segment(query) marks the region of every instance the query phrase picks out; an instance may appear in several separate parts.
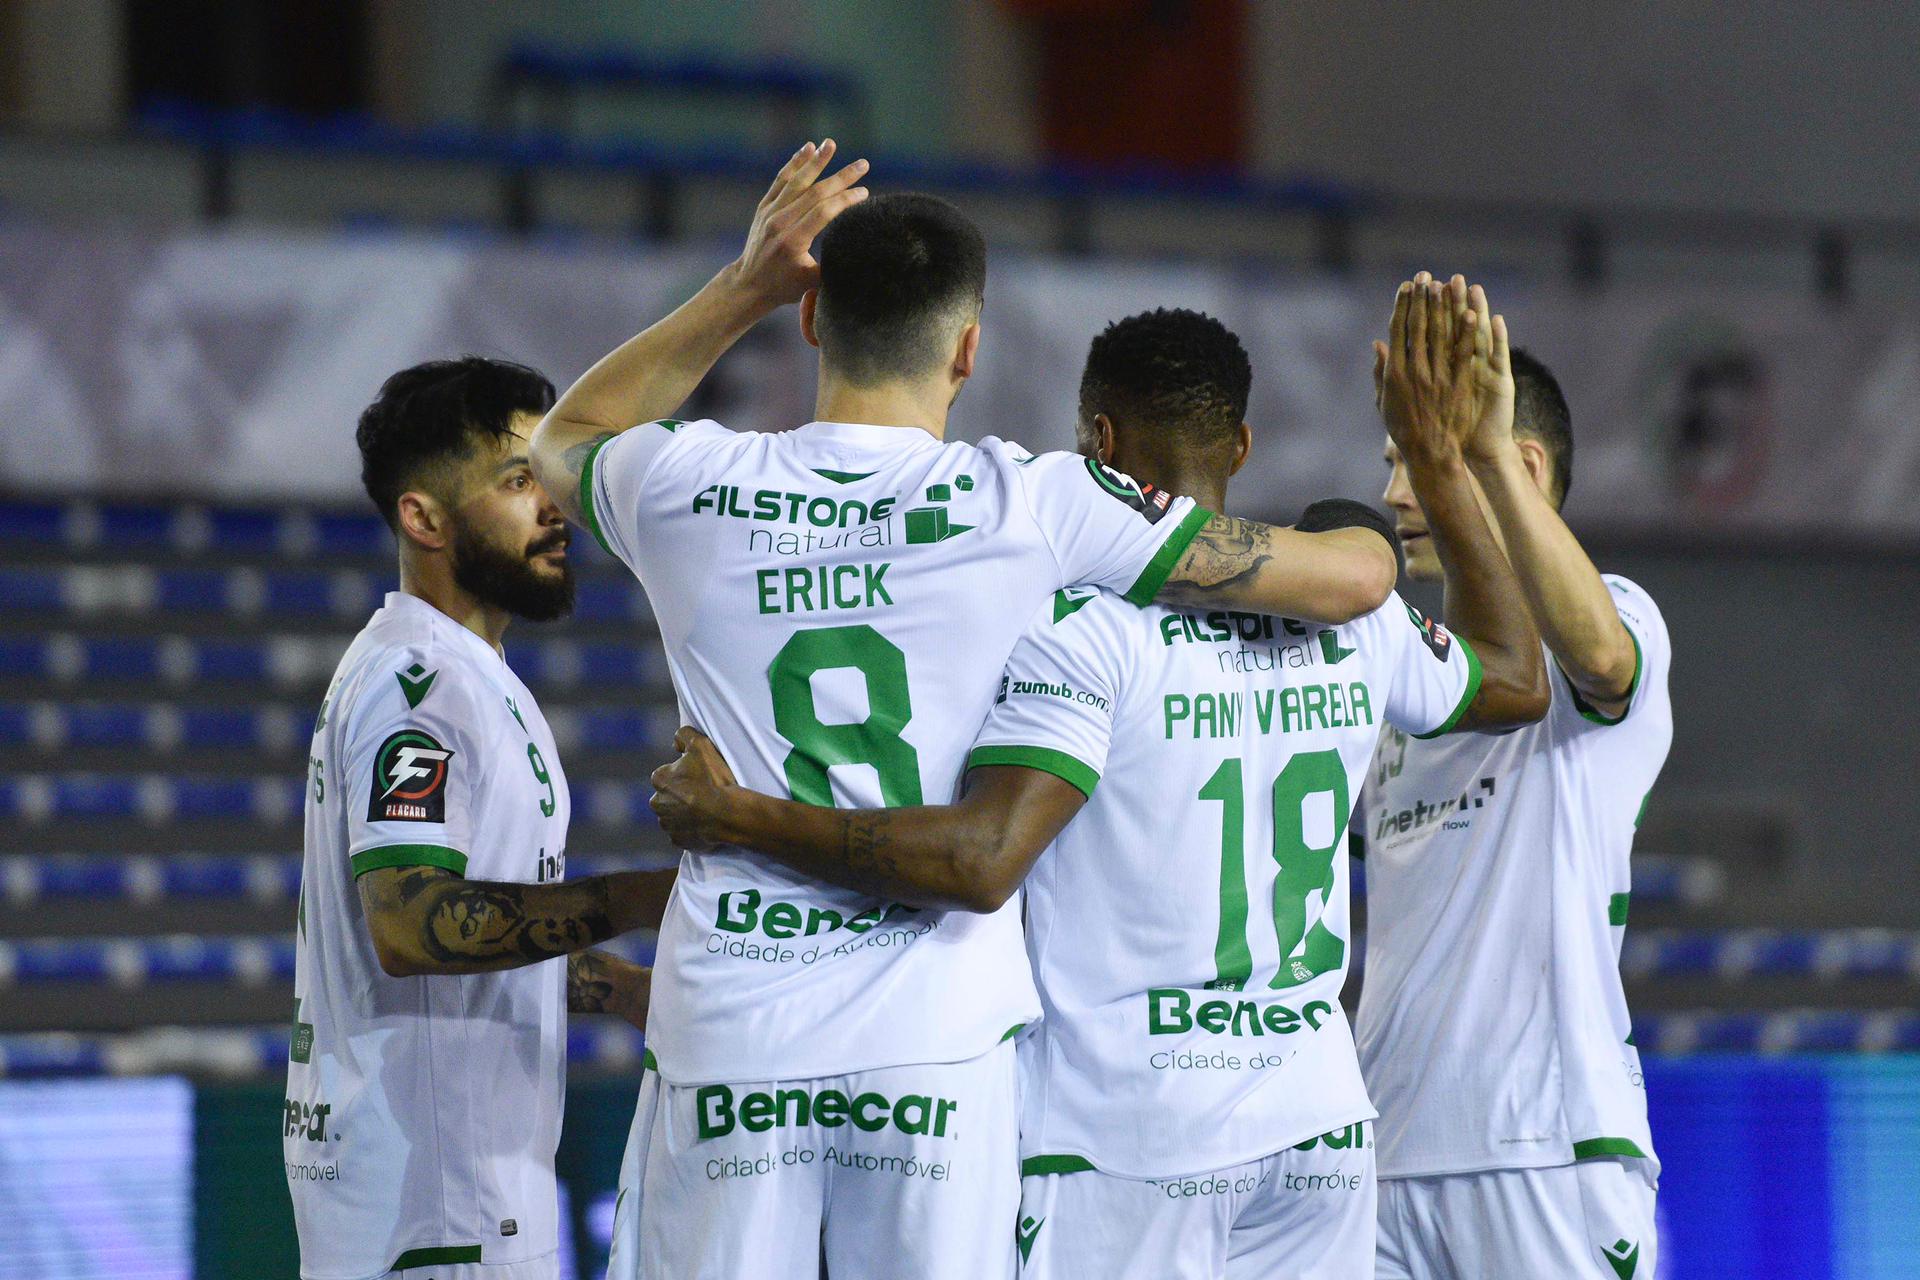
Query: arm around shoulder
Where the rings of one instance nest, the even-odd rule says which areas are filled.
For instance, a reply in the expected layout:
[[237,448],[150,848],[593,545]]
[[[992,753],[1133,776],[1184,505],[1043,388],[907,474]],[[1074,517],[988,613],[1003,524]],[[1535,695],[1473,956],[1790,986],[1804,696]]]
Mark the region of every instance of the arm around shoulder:
[[1155,598],[1162,604],[1195,608],[1232,608],[1329,624],[1349,622],[1379,608],[1393,591],[1398,571],[1397,551],[1389,538],[1370,526],[1357,525],[1314,531],[1274,526],[1232,516],[1214,515],[1199,529]]

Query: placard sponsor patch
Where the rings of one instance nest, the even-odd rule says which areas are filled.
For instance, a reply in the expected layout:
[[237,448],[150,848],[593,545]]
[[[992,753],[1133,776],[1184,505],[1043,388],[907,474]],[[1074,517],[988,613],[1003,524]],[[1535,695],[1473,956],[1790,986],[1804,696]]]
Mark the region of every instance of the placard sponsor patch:
[[445,793],[453,754],[422,729],[402,729],[387,738],[378,751],[373,772],[368,821],[412,821],[436,823],[445,822]]
[[1423,642],[1438,660],[1443,662],[1447,660],[1453,641],[1450,633],[1443,625],[1427,616],[1409,602],[1406,607],[1411,620],[1420,633]]
[[1125,503],[1144,516],[1149,523],[1157,523],[1170,508],[1174,494],[1150,484],[1144,484],[1094,458],[1087,458],[1086,465],[1089,473],[1106,493]]

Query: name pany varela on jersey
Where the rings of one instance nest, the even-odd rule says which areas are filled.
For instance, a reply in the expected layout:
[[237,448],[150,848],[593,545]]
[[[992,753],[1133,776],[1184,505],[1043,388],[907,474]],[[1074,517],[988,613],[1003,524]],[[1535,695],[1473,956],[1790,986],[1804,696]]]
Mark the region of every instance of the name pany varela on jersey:
[[1337,627],[1244,613],[1135,609],[1104,593],[1061,593],[1040,608],[1009,662],[1002,693],[970,758],[973,765],[1018,765],[1052,772],[1088,793],[1088,800],[1027,878],[1028,941],[1045,1016],[1022,1044],[1024,1169],[1029,1175],[1092,1168],[1121,1177],[1162,1179],[1223,1169],[1326,1134],[1330,1143],[1364,1142],[1359,1125],[1373,1117],[1340,998],[1351,942],[1346,855],[1348,818],[1383,724],[1426,735],[1447,732],[1478,692],[1479,663],[1470,646],[1393,596],[1375,612]]
[[[784,433],[733,433],[711,421],[638,426],[596,448],[582,472],[582,505],[599,540],[635,572],[650,595],[684,720],[710,735],[743,786],[809,803],[848,807],[944,803],[955,796],[968,747],[992,703],[1006,659],[1033,609],[1065,585],[1103,585],[1142,605],[1151,601],[1208,513],[1073,454],[1034,455],[1006,441],[944,442],[919,429],[818,422]],[[984,1052],[1038,1012],[1015,900],[993,914],[920,910],[814,882],[741,850],[686,857],[660,935],[648,1041],[664,1079],[676,1084],[806,1078],[912,1063],[961,1061]]]

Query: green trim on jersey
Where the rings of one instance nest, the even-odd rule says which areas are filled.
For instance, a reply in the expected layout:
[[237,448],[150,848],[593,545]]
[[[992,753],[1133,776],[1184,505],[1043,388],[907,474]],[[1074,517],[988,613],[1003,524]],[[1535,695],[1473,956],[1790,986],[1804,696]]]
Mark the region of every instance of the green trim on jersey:
[[822,477],[839,484],[853,483],[871,477],[875,472],[856,473],[823,468],[810,468],[814,473]]
[[1088,1172],[1096,1172],[1096,1167],[1084,1157],[1073,1155],[1043,1155],[1025,1158],[1021,1163],[1021,1177]]
[[658,1061],[651,1049],[643,1049],[642,1070],[648,1070],[659,1071]]
[[1453,731],[1479,692],[1483,676],[1481,661],[1471,646],[1463,637],[1454,632],[1453,639],[1460,649],[1468,665],[1468,680],[1462,696],[1453,711],[1440,726],[1426,733],[1412,735],[1418,739],[1425,740],[1439,737]]
[[968,757],[967,769],[988,766],[1012,766],[1030,768],[1049,773],[1071,784],[1090,798],[1099,782],[1099,774],[1090,766],[1061,751],[1045,747],[989,745],[975,748]]
[[1631,1157],[1645,1159],[1649,1157],[1630,1139],[1614,1137],[1601,1137],[1574,1142],[1572,1146],[1573,1157],[1577,1161],[1582,1161],[1612,1157]]
[[1176,565],[1202,527],[1213,517],[1213,513],[1196,504],[1177,526],[1123,597],[1139,608],[1153,603]]
[[476,1264],[482,1262],[482,1246],[478,1244],[420,1248],[408,1250],[395,1259],[389,1270],[398,1271],[411,1268],[463,1264]]
[[1610,926],[1625,926],[1628,922],[1630,893],[1617,893],[1610,896],[1608,913]]
[[1637,636],[1628,627],[1628,633],[1634,648],[1635,658],[1634,672],[1619,715],[1611,717],[1602,714],[1589,703],[1564,669],[1560,667],[1560,673],[1567,682],[1575,706],[1582,717],[1596,724],[1610,727],[1621,723],[1632,710],[1633,700],[1640,684],[1644,663],[1643,653]]
[[593,497],[593,469],[599,453],[604,447],[618,436],[601,441],[589,450],[582,464],[580,480],[579,503],[587,526],[598,544],[610,554],[614,554],[603,533],[595,508]]
[[444,846],[425,844],[398,844],[369,849],[351,856],[350,863],[355,878],[374,870],[393,867],[416,866],[431,866],[441,868],[463,877],[467,866],[467,855]]
[[1000,1043],[1004,1043],[1011,1040],[1021,1032],[1027,1024],[1023,1022],[1021,1023],[1016,1023],[1007,1030],[1000,1039]]

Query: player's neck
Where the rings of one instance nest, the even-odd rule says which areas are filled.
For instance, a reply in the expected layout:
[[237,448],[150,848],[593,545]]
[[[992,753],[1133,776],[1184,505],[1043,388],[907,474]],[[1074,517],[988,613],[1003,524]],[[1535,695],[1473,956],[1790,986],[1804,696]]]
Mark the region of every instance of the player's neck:
[[850,385],[822,370],[814,413],[817,421],[855,423],[923,429],[937,439],[944,440],[949,408],[954,394],[948,382],[893,382],[871,386]]
[[498,653],[510,615],[498,607],[484,603],[453,581],[451,570],[442,557],[423,563],[412,563],[403,555],[400,568],[400,590],[425,602],[484,640]]
[[1165,459],[1134,456],[1123,449],[1115,452],[1109,464],[1139,481],[1176,495],[1190,497],[1200,506],[1216,513],[1223,510],[1226,496],[1227,479],[1216,465],[1186,465]]

